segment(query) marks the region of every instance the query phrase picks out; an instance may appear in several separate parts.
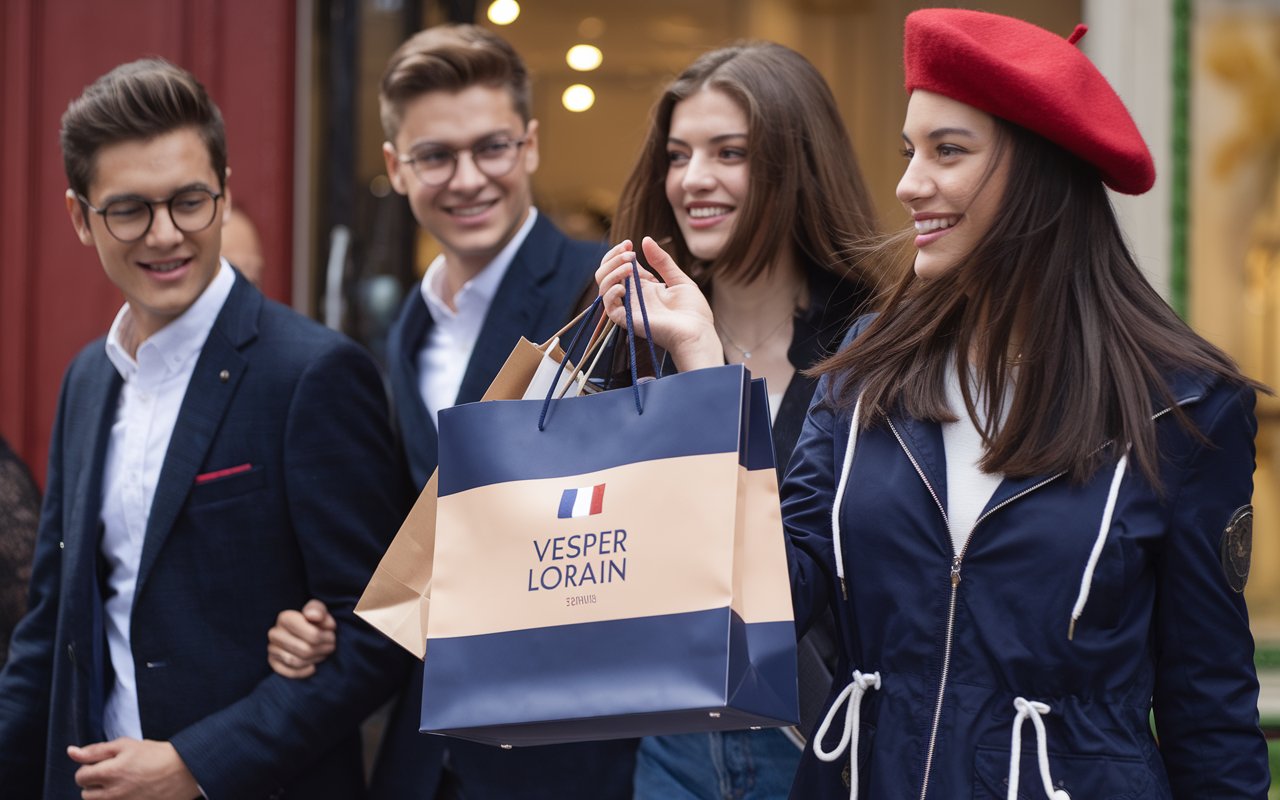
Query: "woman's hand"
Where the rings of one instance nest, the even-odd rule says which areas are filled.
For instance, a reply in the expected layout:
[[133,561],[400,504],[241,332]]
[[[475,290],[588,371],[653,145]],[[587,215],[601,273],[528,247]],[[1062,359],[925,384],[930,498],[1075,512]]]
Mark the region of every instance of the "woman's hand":
[[[682,372],[724,364],[723,348],[716,332],[710,306],[697,286],[652,238],[646,236],[641,242],[647,261],[661,278],[662,283],[645,269],[639,269],[651,333],[655,343],[669,352]],[[626,319],[624,282],[632,276],[632,263],[636,258],[631,240],[625,240],[606,253],[595,276],[610,320],[626,330]],[[637,336],[644,336],[639,305],[633,286],[632,313]]]
[[333,653],[336,646],[336,621],[322,602],[312,598],[301,611],[285,610],[278,615],[276,625],[268,631],[268,662],[273,670],[287,678],[305,678],[314,674],[317,665]]

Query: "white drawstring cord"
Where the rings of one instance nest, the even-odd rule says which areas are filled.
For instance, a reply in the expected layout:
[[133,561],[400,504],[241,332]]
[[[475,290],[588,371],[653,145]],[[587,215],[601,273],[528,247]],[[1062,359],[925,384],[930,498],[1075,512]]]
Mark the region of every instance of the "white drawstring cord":
[[861,395],[855,404],[844,458],[831,512],[832,534],[835,555],[836,571],[843,598],[847,600],[848,596],[845,580],[840,529],[840,511],[855,451],[861,407]]
[[1096,566],[1108,536],[1119,491],[1127,465],[1128,448],[1127,447],[1118,462],[1111,482],[1098,533],[1081,580],[1080,590],[1071,614],[1067,639],[1073,639],[1075,626],[1087,603]]
[[[860,709],[862,698],[869,689],[880,689],[881,679],[878,671],[866,675],[855,669],[850,682],[837,697],[824,718],[815,735],[813,742],[814,753],[821,760],[828,762],[836,761],[848,748],[850,752],[850,800],[858,800],[858,746],[860,722]],[[822,743],[839,709],[847,701],[845,724],[838,744],[832,751],[824,751]]]
[[1050,772],[1047,751],[1046,733],[1041,716],[1050,713],[1050,707],[1045,703],[1034,701],[1028,701],[1022,697],[1018,697],[1013,701],[1017,712],[1013,722],[1007,800],[1017,800],[1021,754],[1021,734],[1023,722],[1030,717],[1037,736],[1037,753],[1040,775],[1046,796],[1052,800],[1072,800],[1066,790],[1054,789]]

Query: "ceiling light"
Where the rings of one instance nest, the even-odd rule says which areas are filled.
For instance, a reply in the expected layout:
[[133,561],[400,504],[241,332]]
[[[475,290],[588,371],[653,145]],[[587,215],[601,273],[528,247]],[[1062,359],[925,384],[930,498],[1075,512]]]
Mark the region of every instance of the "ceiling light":
[[579,71],[592,71],[601,65],[603,56],[601,50],[593,45],[585,44],[581,44],[571,47],[566,54],[566,62],[573,69]]
[[487,17],[493,24],[502,26],[509,25],[517,19],[520,13],[519,3],[514,0],[495,0],[488,6]]
[[582,112],[591,108],[595,100],[595,93],[589,86],[582,84],[574,84],[565,89],[562,95],[562,102],[565,108],[572,112]]

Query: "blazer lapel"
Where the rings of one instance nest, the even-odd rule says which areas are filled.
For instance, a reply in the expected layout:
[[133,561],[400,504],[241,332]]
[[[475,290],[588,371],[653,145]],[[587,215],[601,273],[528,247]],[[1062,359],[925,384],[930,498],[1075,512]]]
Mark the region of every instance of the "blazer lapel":
[[544,215],[540,215],[525,241],[518,250],[494,297],[464,375],[456,402],[461,403],[478,401],[521,337],[529,334],[535,327],[547,300],[544,280],[554,269],[560,258],[564,241]]
[[202,349],[183,400],[160,473],[145,535],[136,591],[139,595],[203,463],[248,362],[238,349],[255,337],[262,297],[237,274],[235,284]]
[[400,434],[415,484],[420,488],[425,485],[436,465],[438,435],[421,395],[417,365],[417,356],[431,327],[432,319],[420,294],[416,290],[406,301],[396,324],[390,333],[389,368],[393,399]]
[[123,380],[103,353],[78,400],[77,408],[96,412],[99,416],[89,438],[83,444],[81,464],[76,465],[77,477],[69,495],[75,499],[64,535],[64,545],[68,550],[66,557],[74,569],[95,569],[95,560],[99,542],[98,533],[102,510],[102,486],[105,456],[116,414]]

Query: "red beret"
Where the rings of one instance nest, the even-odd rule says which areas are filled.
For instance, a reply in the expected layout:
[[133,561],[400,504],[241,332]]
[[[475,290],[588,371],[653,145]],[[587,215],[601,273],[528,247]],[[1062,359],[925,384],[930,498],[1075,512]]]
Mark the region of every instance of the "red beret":
[[907,92],[923,89],[957,100],[1037,133],[1097,167],[1105,184],[1125,194],[1140,194],[1151,188],[1155,179],[1154,163],[1147,146],[1123,103],[1096,67],[1074,44],[1087,29],[1080,25],[1068,40],[1025,21],[989,13],[957,9],[923,9],[907,15],[903,47]]

